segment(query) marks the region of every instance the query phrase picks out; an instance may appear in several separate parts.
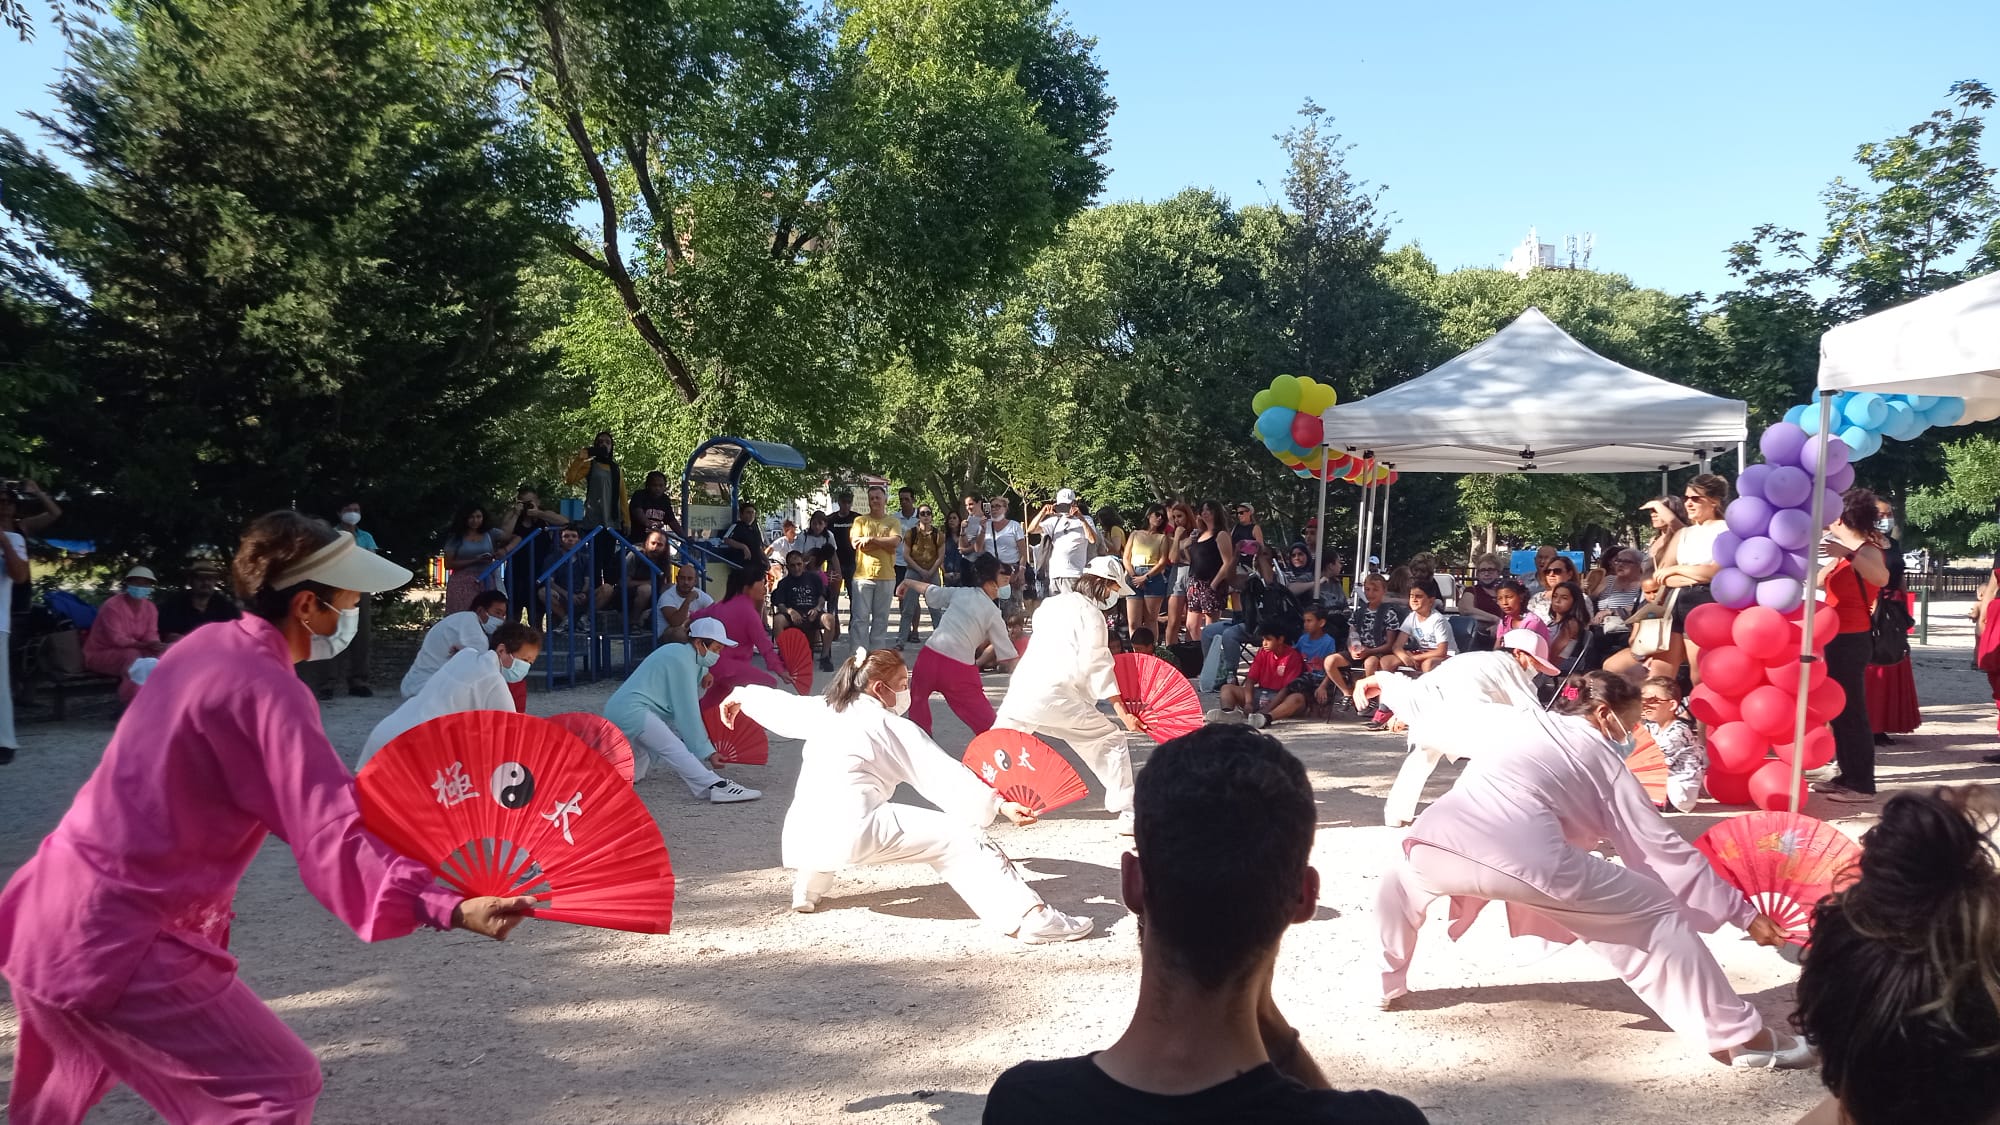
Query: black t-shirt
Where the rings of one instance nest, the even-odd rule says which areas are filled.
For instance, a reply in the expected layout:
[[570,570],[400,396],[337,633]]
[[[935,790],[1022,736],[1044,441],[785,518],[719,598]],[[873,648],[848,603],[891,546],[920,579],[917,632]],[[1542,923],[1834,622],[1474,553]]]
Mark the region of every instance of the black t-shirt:
[[989,1094],[983,1118],[986,1125],[1227,1125],[1238,1123],[1354,1125],[1427,1125],[1427,1118],[1412,1102],[1380,1091],[1352,1092],[1308,1089],[1267,1063],[1220,1084],[1192,1094],[1175,1096],[1150,1094],[1121,1085],[1096,1066],[1091,1055],[1076,1058],[1024,1062],[1001,1074]]
[[808,613],[817,608],[824,596],[825,582],[818,573],[807,571],[798,576],[788,575],[779,581],[771,595],[772,605],[782,609],[793,609]]
[[743,544],[749,551],[749,557],[754,561],[762,556],[765,548],[760,531],[754,524],[739,519],[728,529],[725,538]]
[[195,609],[190,592],[183,591],[166,600],[160,607],[158,618],[158,631],[164,635],[187,635],[203,624],[238,620],[242,613],[235,602],[219,591],[211,594],[205,609]]
[[858,515],[857,511],[836,511],[828,515],[828,529],[833,538],[837,555],[847,569],[851,569],[851,565],[855,558],[855,552],[851,542],[851,527]]
[[658,496],[643,491],[632,496],[630,502],[631,529],[634,537],[641,537],[654,530],[670,530],[679,533],[679,524],[672,499],[666,493]]

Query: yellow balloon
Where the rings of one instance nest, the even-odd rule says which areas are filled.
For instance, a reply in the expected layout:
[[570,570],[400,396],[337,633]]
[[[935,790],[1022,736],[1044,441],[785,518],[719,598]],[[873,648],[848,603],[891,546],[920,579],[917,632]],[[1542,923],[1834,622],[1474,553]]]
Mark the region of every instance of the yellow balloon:
[[1321,414],[1336,401],[1337,395],[1332,387],[1322,383],[1312,382],[1308,388],[1302,391],[1300,411],[1313,414]]
[[1295,456],[1287,452],[1282,452],[1275,454],[1280,461],[1290,467],[1298,467],[1304,463],[1302,459]]
[[1300,397],[1301,389],[1300,380],[1290,374],[1282,374],[1273,378],[1269,388],[1271,405],[1280,406],[1296,410],[1300,408]]

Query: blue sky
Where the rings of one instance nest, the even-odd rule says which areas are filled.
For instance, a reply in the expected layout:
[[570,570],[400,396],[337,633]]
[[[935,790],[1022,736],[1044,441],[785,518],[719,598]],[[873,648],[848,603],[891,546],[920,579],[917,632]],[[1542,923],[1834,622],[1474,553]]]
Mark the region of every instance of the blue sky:
[[[1951,81],[1972,77],[2000,86],[2000,5],[1988,0],[1903,0],[1899,3],[1686,0],[1673,6],[1621,2],[1391,5],[1302,0],[1069,0],[1066,10],[1077,29],[1094,37],[1119,107],[1112,123],[1108,199],[1161,198],[1190,185],[1212,187],[1245,204],[1275,196],[1284,169],[1273,136],[1291,126],[1303,98],[1318,100],[1353,149],[1349,167],[1365,180],[1385,185],[1397,243],[1416,241],[1442,266],[1498,265],[1534,224],[1546,243],[1588,231],[1596,236],[1593,264],[1675,292],[1724,288],[1723,249],[1760,221],[1818,230],[1818,191],[1835,175],[1852,174],[1854,146],[1902,130],[1941,104]],[[47,107],[45,89],[60,58],[59,39],[46,27],[38,44],[0,43],[0,124],[22,130],[14,110]],[[1999,126],[1988,159],[2000,158]]]

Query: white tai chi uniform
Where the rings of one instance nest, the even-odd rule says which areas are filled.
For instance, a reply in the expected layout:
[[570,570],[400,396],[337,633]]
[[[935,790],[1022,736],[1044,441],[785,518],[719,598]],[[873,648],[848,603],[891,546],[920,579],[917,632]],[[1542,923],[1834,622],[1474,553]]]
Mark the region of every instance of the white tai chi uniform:
[[467,610],[447,615],[426,632],[418,653],[400,685],[400,693],[404,699],[414,698],[432,675],[436,674],[453,655],[462,650],[486,651],[489,647],[489,637],[475,612]]
[[605,703],[604,716],[624,733],[634,749],[634,781],[643,779],[650,765],[665,765],[683,780],[693,795],[700,797],[723,779],[704,763],[716,753],[702,718],[699,702],[702,670],[690,643],[667,643],[653,650]]
[[1050,597],[1034,612],[1031,642],[1018,661],[993,725],[1033,734],[1057,737],[1068,743],[1105,788],[1105,809],[1117,814],[1132,808],[1133,776],[1125,726],[1096,709],[1099,702],[1118,693],[1104,611],[1084,595],[1071,591]]
[[[1399,681],[1411,691],[1422,692],[1446,705],[1484,701],[1527,710],[1541,710],[1534,681],[1509,650],[1464,653],[1450,657],[1432,671],[1413,681]],[[1410,750],[1392,786],[1384,811],[1385,822],[1393,826],[1413,819],[1426,782],[1443,756],[1456,761],[1471,754],[1473,746],[1443,746],[1435,739],[1423,739],[1413,723],[1408,738]]]
[[[838,869],[859,864],[928,862],[983,921],[1004,933],[1013,933],[1042,900],[983,829],[1000,809],[1001,797],[974,773],[948,755],[908,719],[892,714],[871,696],[859,696],[842,711],[835,711],[819,697],[800,697],[754,684],[736,687],[727,698],[740,704],[744,714],[778,735],[804,740],[798,784],[781,833],[781,861],[797,872],[797,888],[817,897],[829,888]],[[899,784],[909,784],[942,812],[889,801]]]
[[[1417,819],[1378,891],[1377,910],[1382,946],[1384,996],[1401,996],[1426,908],[1439,896],[1452,898],[1451,937],[1460,937],[1488,900],[1504,900],[1512,933],[1562,942],[1580,940],[1606,959],[1648,1006],[1678,1033],[1711,1052],[1742,1044],[1764,1027],[1756,1009],[1737,995],[1697,932],[1713,932],[1726,923],[1748,929],[1758,910],[1665,822],[1613,746],[1585,719],[1482,702],[1449,701],[1392,679],[1385,689],[1388,705],[1425,738],[1455,748],[1476,745],[1481,749],[1452,788]],[[1590,853],[1605,840],[1614,844],[1623,866]]]
[[497,651],[462,649],[431,675],[416,696],[407,700],[376,725],[366,742],[355,767],[358,772],[380,749],[399,735],[431,719],[459,712],[485,710],[514,712],[515,706],[509,687],[500,670]]

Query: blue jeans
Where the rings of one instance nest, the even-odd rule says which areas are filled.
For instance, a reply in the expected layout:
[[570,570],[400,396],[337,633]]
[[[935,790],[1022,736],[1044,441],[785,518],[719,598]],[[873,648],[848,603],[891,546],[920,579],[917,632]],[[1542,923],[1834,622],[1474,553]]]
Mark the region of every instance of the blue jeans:
[[1226,621],[1208,625],[1202,630],[1201,643],[1204,648],[1204,659],[1198,682],[1199,691],[1210,692],[1217,691],[1225,678],[1233,678],[1237,673],[1240,663],[1241,646],[1250,641],[1250,630],[1241,622]]

